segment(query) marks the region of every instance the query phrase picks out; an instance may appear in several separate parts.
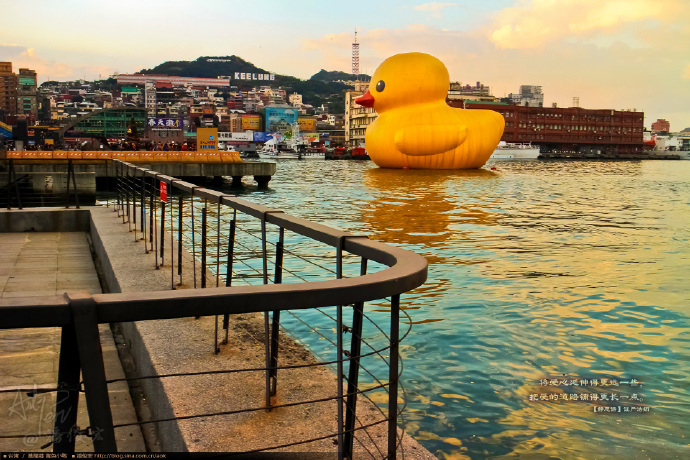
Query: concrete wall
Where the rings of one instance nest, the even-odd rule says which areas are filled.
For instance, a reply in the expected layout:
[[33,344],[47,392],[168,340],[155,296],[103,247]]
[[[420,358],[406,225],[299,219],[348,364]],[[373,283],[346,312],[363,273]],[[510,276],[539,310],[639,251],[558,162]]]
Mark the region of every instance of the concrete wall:
[[0,210],[0,233],[29,232],[88,232],[90,228],[90,211],[86,209],[67,209],[45,208],[29,208],[21,210],[16,209],[8,210]]
[[[101,267],[105,291],[112,293],[123,292],[121,284],[116,273],[123,267],[114,267],[112,260],[109,256],[104,240],[109,239],[111,251],[120,244],[125,244],[121,239],[123,235],[129,240],[131,234],[110,226],[103,226],[102,221],[94,218],[93,214],[89,211],[88,222],[95,256]],[[128,344],[129,351],[135,366],[136,375],[141,376],[157,375],[156,368],[152,360],[150,352],[136,322],[120,323],[121,331]],[[138,382],[146,396],[146,402],[153,420],[172,418],[176,416],[160,379],[143,379]],[[165,452],[187,452],[188,450],[177,421],[154,423],[161,449]],[[120,237],[117,242],[113,242],[113,235]],[[131,263],[142,263],[138,260]],[[105,210],[99,208],[96,212]]]

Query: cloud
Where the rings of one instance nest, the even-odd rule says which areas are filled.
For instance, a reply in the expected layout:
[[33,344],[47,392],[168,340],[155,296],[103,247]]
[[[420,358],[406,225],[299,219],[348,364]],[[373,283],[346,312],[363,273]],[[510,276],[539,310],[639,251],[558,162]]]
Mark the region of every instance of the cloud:
[[453,3],[445,3],[431,2],[415,6],[413,9],[417,11],[436,12],[444,9],[450,7],[456,7],[460,5]]
[[643,25],[650,27],[653,23],[674,21],[681,11],[687,11],[688,7],[680,0],[530,0],[521,2],[517,6],[503,9],[497,13],[489,30],[489,38],[499,48],[519,49],[540,47],[557,40],[565,39],[590,38],[600,35],[614,35],[621,32],[627,26],[639,27]]

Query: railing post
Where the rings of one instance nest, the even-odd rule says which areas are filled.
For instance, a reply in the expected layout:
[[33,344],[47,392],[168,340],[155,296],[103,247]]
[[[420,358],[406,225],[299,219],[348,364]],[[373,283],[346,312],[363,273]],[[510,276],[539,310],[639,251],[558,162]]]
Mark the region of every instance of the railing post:
[[[264,311],[264,336],[265,358],[265,363],[266,367],[265,372],[265,378],[266,392],[265,396],[266,400],[266,406],[269,411],[271,410],[271,374],[270,370],[271,364],[271,357],[269,335],[269,320],[268,311]],[[264,285],[268,284],[268,270],[267,247],[266,220],[266,213],[263,213],[261,220],[262,248],[263,272],[263,283]]]
[[180,285],[182,285],[182,248],[183,218],[183,198],[182,194],[179,198],[178,209],[178,274],[180,277]]
[[161,202],[161,220],[160,243],[160,253],[161,265],[164,265],[165,235],[165,218],[166,202]]
[[[230,223],[228,246],[228,255],[226,267],[227,267],[225,287],[228,287],[232,285],[232,279],[234,255],[234,249],[236,225],[236,208],[233,211],[233,217]],[[223,319],[223,327],[225,330],[225,335],[224,344],[228,344],[229,334],[229,314],[225,313]]]
[[[192,239],[192,250],[193,272],[193,285],[195,289],[197,287],[196,274],[196,263],[195,236],[194,201],[194,191],[196,187],[192,187],[190,200],[191,212],[191,217]],[[196,317],[197,319],[200,317]]]
[[170,187],[170,207],[170,245],[171,255],[170,259],[171,275],[171,290],[174,290],[174,226],[173,222],[174,214],[174,207],[172,195],[174,180],[171,180]]
[[110,405],[98,325],[96,305],[92,297],[76,295],[69,298],[76,335],[76,339],[84,382],[85,395],[91,430],[93,434],[93,444],[95,452],[116,452],[117,448],[115,440],[112,416]]
[[[337,409],[338,431],[338,459],[342,460],[344,453],[344,433],[343,433],[345,421],[343,411],[343,380],[344,376],[343,367],[343,339],[342,335],[343,323],[343,316],[342,305],[337,305],[336,322],[336,330],[337,338],[336,342],[337,348],[337,357],[336,370],[337,376],[336,380],[337,384]],[[336,275],[337,279],[342,279],[343,248],[344,238],[340,238],[337,247],[337,258]]]
[[75,331],[74,324],[70,324],[62,327],[58,375],[58,388],[55,415],[54,436],[53,453],[74,453],[75,443],[75,437],[80,385],[80,360]]
[[[278,363],[279,341],[280,310],[274,310],[272,316],[271,339],[271,356],[270,360],[271,364],[270,370],[271,388],[271,395],[275,395],[277,391],[277,373]],[[279,236],[279,240],[276,246],[276,257],[274,275],[274,284],[282,284],[282,275],[284,248],[284,228],[280,226]]]
[[206,257],[207,243],[206,239],[207,235],[207,209],[205,205],[202,209],[202,213],[201,246],[201,288],[206,288]]
[[390,336],[390,357],[389,380],[389,388],[388,443],[388,459],[395,459],[397,447],[397,423],[398,409],[397,405],[398,391],[398,384],[399,332],[399,308],[400,294],[391,296],[391,313]]
[[[142,234],[142,238],[144,241],[144,246],[146,250],[146,246],[145,217],[145,203],[146,171],[142,171],[140,200],[141,201],[140,218],[140,229]],[[145,251],[148,253],[148,250]]]
[[[363,312],[364,302],[354,303],[353,314],[352,335],[350,357],[345,422],[344,453],[344,458],[352,459],[353,453],[354,432],[356,416],[356,410],[360,361],[363,320]],[[366,275],[367,269],[367,259],[362,258],[360,269],[360,276]]]
[[132,198],[133,205],[132,206],[132,215],[134,234],[134,241],[137,242],[137,212],[136,208],[137,200],[137,195],[136,182],[137,178],[136,174],[137,170],[135,169],[133,173],[131,184]]
[[130,178],[130,172],[129,167],[126,170],[125,192],[126,194],[126,210],[128,227],[130,232],[132,231],[131,224],[130,200],[130,189],[131,185]]

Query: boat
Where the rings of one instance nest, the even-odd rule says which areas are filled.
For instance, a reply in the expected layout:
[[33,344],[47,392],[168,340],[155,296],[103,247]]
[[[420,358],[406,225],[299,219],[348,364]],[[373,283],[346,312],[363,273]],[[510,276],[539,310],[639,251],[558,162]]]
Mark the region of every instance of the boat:
[[537,159],[540,152],[539,146],[534,146],[530,143],[518,144],[501,141],[489,159]]
[[265,159],[325,159],[325,149],[321,148],[314,148],[308,145],[300,134],[299,131],[298,123],[294,123],[292,129],[292,136],[286,141],[282,142],[278,142],[275,137],[265,142],[264,146],[257,152],[260,158]]

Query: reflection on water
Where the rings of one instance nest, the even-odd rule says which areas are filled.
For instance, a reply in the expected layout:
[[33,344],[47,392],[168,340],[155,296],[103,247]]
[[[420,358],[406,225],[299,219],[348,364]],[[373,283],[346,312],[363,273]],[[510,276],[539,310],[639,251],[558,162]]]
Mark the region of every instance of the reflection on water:
[[[430,262],[428,283],[404,297],[404,304],[414,326],[403,347],[408,406],[404,427],[440,458],[476,458],[525,456],[531,458],[688,458],[690,425],[690,334],[688,281],[690,252],[690,162],[575,162],[493,161],[496,171],[393,171],[376,169],[370,162],[282,161],[268,191],[246,188],[246,198],[303,217],[376,238],[423,254]],[[643,388],[618,387],[618,396],[641,394],[649,413],[595,413],[593,401],[530,401],[530,395],[544,393],[539,379],[556,376],[563,379],[639,379]],[[559,388],[560,393],[577,392],[572,388]],[[385,304],[370,307],[385,312]],[[610,391],[588,388],[588,393]]]

